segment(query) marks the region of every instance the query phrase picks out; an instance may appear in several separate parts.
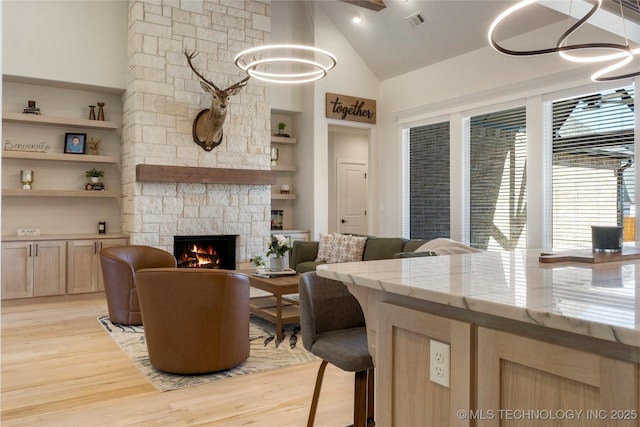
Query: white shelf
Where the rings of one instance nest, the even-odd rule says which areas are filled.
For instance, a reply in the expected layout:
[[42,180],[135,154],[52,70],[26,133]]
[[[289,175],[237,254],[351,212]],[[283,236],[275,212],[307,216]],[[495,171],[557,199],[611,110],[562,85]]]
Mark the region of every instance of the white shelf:
[[2,150],[2,158],[11,159],[43,160],[77,162],[92,163],[99,163],[118,164],[118,158],[114,156],[89,155],[54,153],[27,152],[21,151],[12,151]]
[[296,195],[294,194],[282,194],[272,193],[271,198],[271,199],[276,200],[294,200],[296,199]]
[[114,122],[83,119],[69,118],[41,115],[17,113],[7,112],[2,113],[2,118],[3,122],[54,126],[79,128],[96,129],[114,130],[118,129],[118,125]]
[[282,144],[295,144],[296,142],[296,138],[288,137],[284,137],[272,136],[271,139],[271,143]]
[[272,171],[283,172],[294,172],[298,169],[294,166],[284,165],[275,165],[277,166],[272,165],[271,168]]
[[119,198],[119,193],[114,191],[104,191],[82,190],[61,190],[33,189],[29,190],[17,189],[2,189],[2,196],[31,197],[70,197],[93,198]]

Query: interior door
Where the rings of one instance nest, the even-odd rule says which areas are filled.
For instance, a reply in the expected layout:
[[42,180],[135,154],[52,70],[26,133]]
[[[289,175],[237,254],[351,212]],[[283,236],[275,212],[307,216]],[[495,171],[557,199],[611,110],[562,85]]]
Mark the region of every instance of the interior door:
[[338,193],[337,217],[338,221],[337,228],[339,233],[367,234],[368,225],[367,224],[367,177],[368,169],[366,163],[338,160],[338,175],[337,179]]

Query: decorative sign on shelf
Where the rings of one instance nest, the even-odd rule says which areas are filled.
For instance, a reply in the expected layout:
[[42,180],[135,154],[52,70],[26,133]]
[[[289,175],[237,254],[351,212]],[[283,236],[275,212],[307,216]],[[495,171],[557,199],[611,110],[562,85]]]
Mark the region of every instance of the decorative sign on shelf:
[[330,118],[376,124],[376,102],[375,100],[330,93],[326,93],[326,117]]
[[45,142],[35,143],[14,143],[7,139],[3,147],[5,151],[23,151],[30,152],[47,153],[51,148],[49,144]]

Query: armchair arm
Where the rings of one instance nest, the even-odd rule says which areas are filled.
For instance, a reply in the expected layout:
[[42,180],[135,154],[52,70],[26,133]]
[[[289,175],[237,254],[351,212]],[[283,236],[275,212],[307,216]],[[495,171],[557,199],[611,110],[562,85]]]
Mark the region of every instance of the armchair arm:
[[296,269],[297,265],[303,262],[311,261],[315,261],[317,256],[319,241],[306,241],[298,240],[293,242],[292,250],[289,255],[289,264],[290,268]]

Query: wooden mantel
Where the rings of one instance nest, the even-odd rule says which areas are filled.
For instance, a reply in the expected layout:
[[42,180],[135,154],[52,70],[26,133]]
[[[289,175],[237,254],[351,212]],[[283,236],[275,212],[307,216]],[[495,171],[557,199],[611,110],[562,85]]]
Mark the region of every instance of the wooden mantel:
[[222,184],[257,185],[272,185],[276,183],[276,172],[268,170],[240,169],[216,168],[141,164],[136,165],[136,182],[191,183]]

